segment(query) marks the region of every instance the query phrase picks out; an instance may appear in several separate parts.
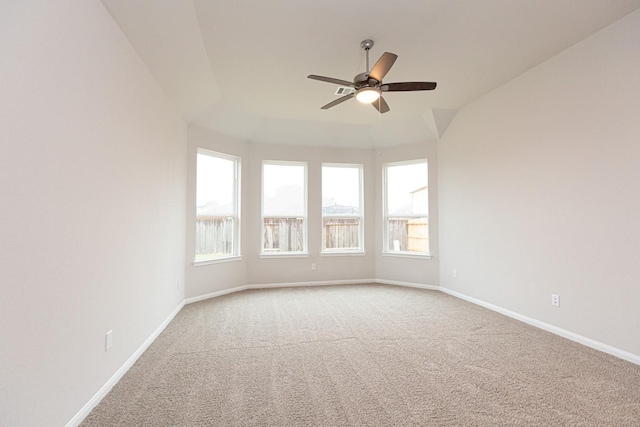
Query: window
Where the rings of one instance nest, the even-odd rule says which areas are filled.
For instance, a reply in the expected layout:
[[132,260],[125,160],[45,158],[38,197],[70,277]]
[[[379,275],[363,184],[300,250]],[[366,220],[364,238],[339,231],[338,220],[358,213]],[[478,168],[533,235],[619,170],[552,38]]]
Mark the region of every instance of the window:
[[306,225],[307,204],[306,189],[307,167],[306,163],[263,161],[262,190],[262,255],[293,254],[306,254],[307,250],[306,233]]
[[429,255],[428,204],[428,168],[426,159],[406,162],[384,164],[384,247],[384,253],[422,255]]
[[239,179],[240,159],[235,157],[198,148],[197,156],[196,199],[196,242],[195,261],[205,261],[240,255],[239,234],[240,227],[239,206],[239,194],[240,190]]
[[329,253],[363,252],[362,179],[363,169],[362,165],[334,164],[323,164],[322,171],[322,252]]

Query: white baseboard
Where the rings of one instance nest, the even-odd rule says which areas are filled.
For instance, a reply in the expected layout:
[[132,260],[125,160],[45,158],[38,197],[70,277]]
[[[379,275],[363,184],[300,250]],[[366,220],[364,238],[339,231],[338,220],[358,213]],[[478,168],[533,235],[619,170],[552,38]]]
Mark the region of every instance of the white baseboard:
[[444,287],[422,284],[382,279],[360,279],[356,280],[344,280],[300,282],[257,284],[252,284],[220,291],[196,297],[185,300],[185,304],[191,303],[228,294],[248,289],[262,289],[288,287],[321,286],[330,285],[375,283],[439,291],[481,306],[536,327],[614,356],[635,364],[640,365],[640,356],[617,348],[535,319],[463,294]]
[[376,279],[358,279],[354,280],[343,280],[321,281],[299,282],[270,283],[262,284],[250,284],[237,287],[214,292],[186,299],[184,304],[189,304],[225,295],[250,289],[268,289],[273,288],[296,287],[324,286],[333,285],[359,284],[376,283]]
[[66,427],[76,427],[88,416],[91,411],[109,392],[113,387],[159,335],[173,319],[183,307],[185,303],[183,301],[176,307],[162,323],[144,342],[117,371],[84,406],[66,425]]
[[251,284],[247,285],[247,289],[267,289],[271,288],[294,287],[326,286],[331,285],[339,285],[360,284],[375,283],[375,279],[356,279],[352,280],[342,280],[320,281],[298,282],[273,283],[263,284]]
[[544,330],[584,345],[638,365],[640,365],[640,356],[597,341],[592,339],[555,326],[501,307],[463,294],[444,287],[439,287],[440,291],[453,296],[486,308]]
[[383,279],[375,279],[375,283],[391,285],[398,286],[416,288],[430,290],[441,290],[438,286],[423,284],[413,283],[409,282],[395,281]]
[[189,304],[221,296],[249,289],[247,285],[236,287],[222,290],[185,299],[184,304]]

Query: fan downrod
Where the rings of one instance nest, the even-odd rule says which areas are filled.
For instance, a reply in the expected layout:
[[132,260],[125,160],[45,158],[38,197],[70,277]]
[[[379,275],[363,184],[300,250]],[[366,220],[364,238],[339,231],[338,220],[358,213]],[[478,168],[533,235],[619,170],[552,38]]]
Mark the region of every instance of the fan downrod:
[[374,45],[374,41],[370,39],[366,39],[361,42],[361,48],[365,51],[366,57],[366,71],[357,75],[354,79],[354,83],[359,84],[366,82],[369,78],[369,74],[370,70],[369,65],[369,51]]

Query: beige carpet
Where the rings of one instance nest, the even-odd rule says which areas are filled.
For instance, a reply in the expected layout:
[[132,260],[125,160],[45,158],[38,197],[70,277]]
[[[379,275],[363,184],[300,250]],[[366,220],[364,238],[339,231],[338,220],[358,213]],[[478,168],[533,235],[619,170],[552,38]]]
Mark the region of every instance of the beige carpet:
[[351,285],[246,291],[186,306],[84,422],[84,426],[495,426],[640,426],[640,367],[439,292],[380,285]]

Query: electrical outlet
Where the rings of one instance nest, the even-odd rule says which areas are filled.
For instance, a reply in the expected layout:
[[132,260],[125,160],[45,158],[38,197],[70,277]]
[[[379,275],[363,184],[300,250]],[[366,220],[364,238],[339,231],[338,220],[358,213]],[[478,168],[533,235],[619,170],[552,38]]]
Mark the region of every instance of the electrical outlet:
[[457,280],[458,276],[458,271],[457,269],[453,269],[453,278],[456,278]]
[[108,351],[113,345],[113,337],[112,330],[111,330],[107,332],[105,336],[105,351]]
[[317,269],[316,263],[312,263],[311,266],[311,270],[314,271]]
[[181,288],[181,282],[178,278],[177,283],[177,290],[180,290]]
[[554,306],[559,307],[560,305],[560,299],[559,295],[555,294],[552,294],[551,297],[551,304]]

